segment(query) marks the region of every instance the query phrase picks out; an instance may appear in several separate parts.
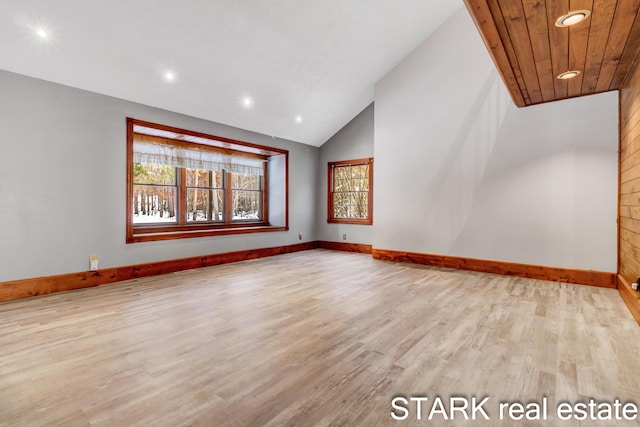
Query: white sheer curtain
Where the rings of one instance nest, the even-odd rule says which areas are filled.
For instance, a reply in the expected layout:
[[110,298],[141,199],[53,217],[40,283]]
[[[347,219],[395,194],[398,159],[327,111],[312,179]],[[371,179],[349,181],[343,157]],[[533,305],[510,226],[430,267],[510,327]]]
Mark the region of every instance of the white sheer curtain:
[[140,163],[161,164],[176,167],[180,167],[194,169],[202,169],[216,171],[226,171],[241,174],[264,175],[263,160],[247,157],[243,157],[242,154],[233,155],[195,148],[186,148],[157,143],[138,141],[134,140],[134,163]]

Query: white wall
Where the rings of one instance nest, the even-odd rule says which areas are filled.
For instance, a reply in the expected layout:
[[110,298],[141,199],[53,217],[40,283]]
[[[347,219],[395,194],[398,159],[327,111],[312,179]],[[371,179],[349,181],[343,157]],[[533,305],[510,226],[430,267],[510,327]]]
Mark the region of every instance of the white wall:
[[[364,244],[372,244],[373,225],[327,223],[327,193],[328,187],[327,166],[328,162],[368,158],[373,157],[374,151],[374,106],[371,104],[320,147],[319,176],[317,190],[318,203],[317,218],[319,240]],[[343,234],[347,234],[347,239],[343,240]],[[374,173],[375,171],[375,158],[374,160]],[[375,191],[375,178],[374,180],[374,193]]]
[[[316,240],[315,224],[318,148],[254,133],[235,128],[101,95],[6,72],[0,72],[0,282],[88,270],[88,255],[99,255],[101,268],[241,250],[299,243],[298,232],[304,233],[304,241]],[[198,238],[145,243],[125,244],[126,160],[126,131],[125,120],[127,116],[139,119],[289,150],[289,232],[275,232]]]
[[617,129],[617,96],[615,92],[519,109],[514,106],[467,11],[463,8],[377,84],[375,98],[375,231],[373,242],[375,248],[448,255],[616,272]]

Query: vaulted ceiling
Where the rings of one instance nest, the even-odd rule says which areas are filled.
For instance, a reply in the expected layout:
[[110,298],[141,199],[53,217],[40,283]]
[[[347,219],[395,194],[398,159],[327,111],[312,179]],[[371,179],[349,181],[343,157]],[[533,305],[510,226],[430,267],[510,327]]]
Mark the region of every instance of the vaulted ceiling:
[[[98,1],[76,0],[0,0],[0,69],[6,70],[279,137],[319,146],[373,101],[375,83],[413,50],[462,5],[461,0],[321,0],[114,0]],[[173,82],[164,81],[167,71],[173,71]],[[253,101],[244,105],[245,96]]]
[[[464,0],[515,103],[520,107],[618,89],[640,49],[640,0]],[[556,19],[574,10],[587,10],[592,12],[587,19],[569,27],[556,27]],[[557,75],[571,70],[581,71],[578,76],[567,80],[558,79]]]

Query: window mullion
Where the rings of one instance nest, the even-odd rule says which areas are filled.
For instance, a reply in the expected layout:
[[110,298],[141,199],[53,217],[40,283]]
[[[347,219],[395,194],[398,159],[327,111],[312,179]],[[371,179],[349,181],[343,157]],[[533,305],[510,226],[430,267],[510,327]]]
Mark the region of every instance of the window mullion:
[[259,178],[260,184],[260,190],[261,204],[259,208],[259,218],[264,222],[268,221],[268,200],[266,196],[266,192],[265,190],[267,185],[268,173],[268,162],[263,162],[263,174],[262,178]]
[[223,182],[224,190],[224,216],[226,224],[231,224],[232,222],[232,181],[230,172],[224,171],[224,178]]
[[208,179],[209,187],[208,191],[209,195],[208,200],[208,204],[207,221],[210,222],[213,220],[213,202],[214,192],[213,187],[214,189],[215,185],[213,181],[214,175],[213,173],[210,169],[208,172]]
[[186,178],[186,170],[183,168],[178,168],[179,172],[178,177],[179,177],[178,190],[178,195],[179,199],[178,204],[178,225],[186,225],[187,213],[187,201]]

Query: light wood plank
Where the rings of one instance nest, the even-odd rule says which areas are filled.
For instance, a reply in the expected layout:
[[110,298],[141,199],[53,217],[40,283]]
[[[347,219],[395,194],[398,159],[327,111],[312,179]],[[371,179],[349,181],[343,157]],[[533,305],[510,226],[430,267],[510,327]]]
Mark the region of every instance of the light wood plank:
[[[640,260],[640,247],[637,247],[625,240],[622,240],[620,244],[620,248],[623,253],[627,256],[634,260]],[[640,266],[640,262],[635,264],[636,265]]]
[[619,258],[618,262],[620,294],[635,317],[640,321],[640,299],[637,292],[632,290],[629,285],[640,277],[640,213],[640,198],[638,193],[640,172],[640,153],[638,149],[640,138],[640,103],[638,99],[640,92],[640,70],[637,60],[630,69],[631,73],[624,81],[620,91],[619,101],[620,109],[620,162],[619,231]]
[[[640,131],[636,131],[632,135],[628,135],[621,140],[621,153],[620,158],[625,159],[629,157],[633,154],[640,150]],[[640,130],[640,128],[637,129]]]
[[620,240],[628,242],[635,247],[636,247],[640,248],[640,234],[635,233],[631,231],[625,229],[621,229],[620,232]]
[[640,205],[640,193],[629,193],[627,194],[621,194],[620,197],[620,206],[635,206]]
[[640,164],[636,164],[636,165],[630,168],[623,172],[621,172],[621,180],[620,178],[621,183],[627,182],[636,178],[640,177]]
[[632,218],[638,220],[640,220],[640,206],[621,206],[620,209],[620,216],[623,217]]
[[620,194],[628,194],[638,192],[640,192],[640,177],[635,179],[621,184],[620,189]]
[[623,89],[621,93],[625,98],[621,97],[621,105],[623,106],[623,110],[620,115],[620,120],[621,136],[624,138],[632,131],[636,129],[640,120],[640,101],[638,101],[638,97],[640,94],[640,90],[634,87],[634,90],[627,91]]
[[621,244],[620,251],[620,262],[623,267],[624,265],[624,271],[626,276],[633,278],[634,282],[640,275],[640,261],[631,253],[626,252],[625,249],[629,248],[629,246]]
[[620,161],[620,169],[623,173],[627,171],[636,165],[640,163],[640,152],[637,151],[631,154],[630,154]]

